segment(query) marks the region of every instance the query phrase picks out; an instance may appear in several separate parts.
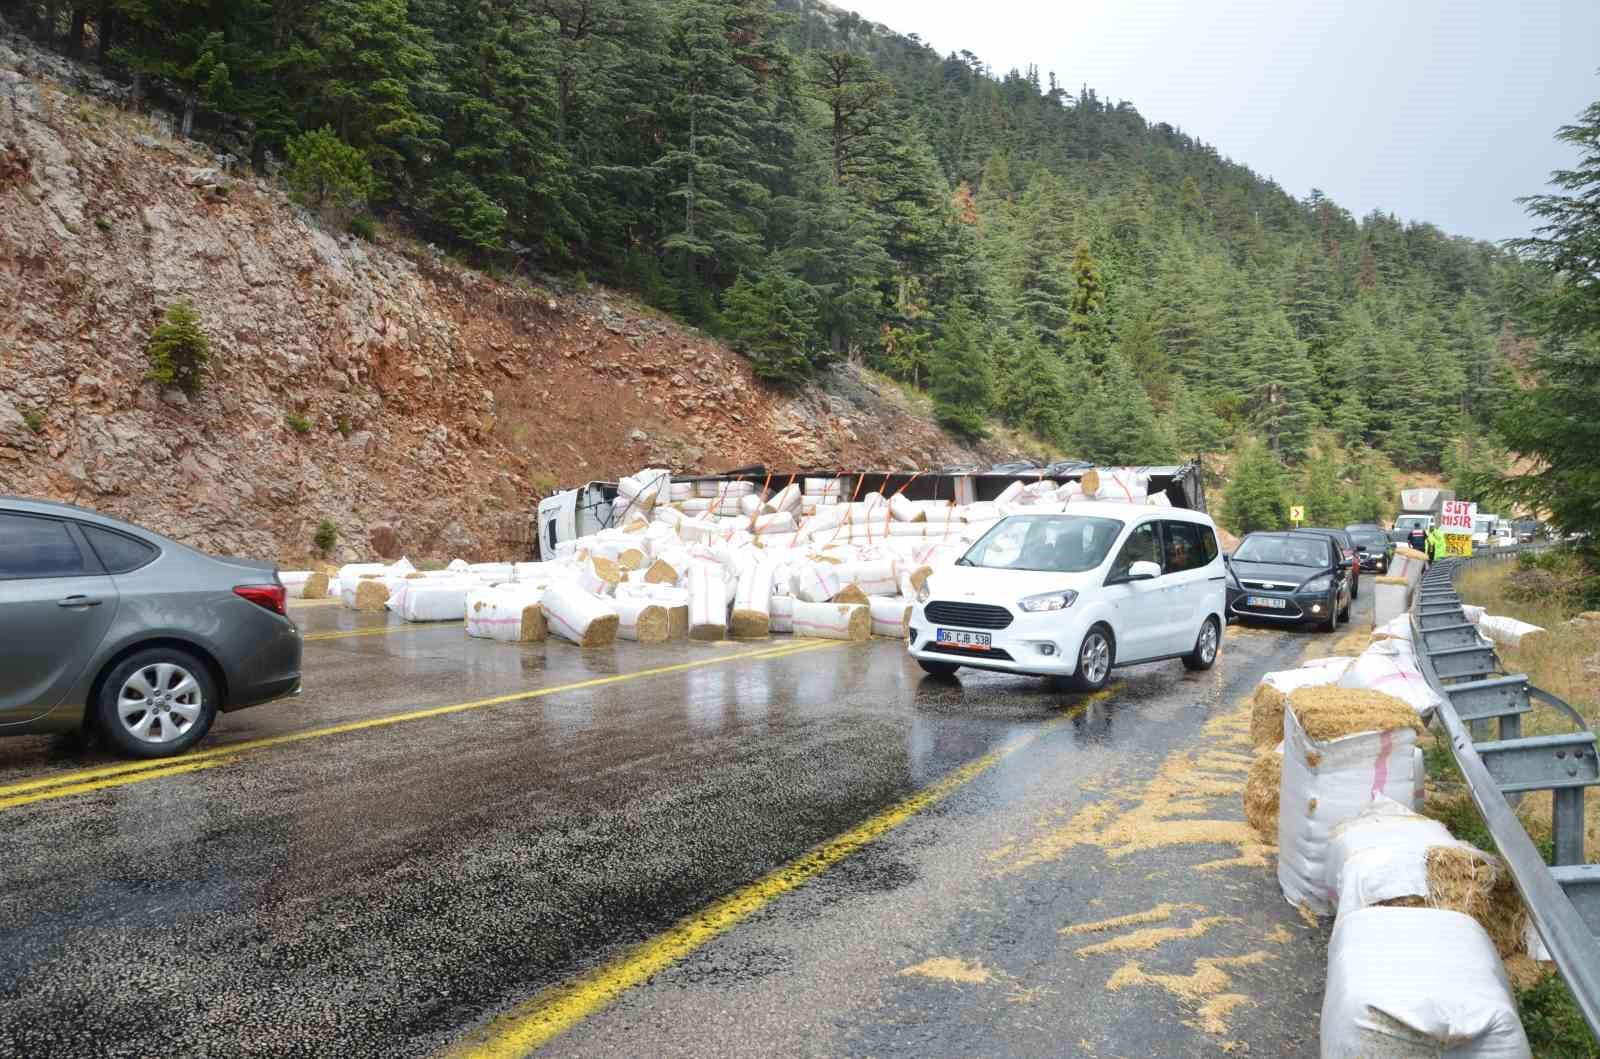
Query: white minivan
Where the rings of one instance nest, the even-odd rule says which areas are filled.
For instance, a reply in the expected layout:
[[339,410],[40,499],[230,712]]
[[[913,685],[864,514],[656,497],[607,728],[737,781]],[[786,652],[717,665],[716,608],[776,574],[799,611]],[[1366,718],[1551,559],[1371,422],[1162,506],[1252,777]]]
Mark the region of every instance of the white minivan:
[[963,666],[1032,675],[1070,678],[1080,690],[1104,688],[1114,667],[1180,657],[1189,669],[1204,670],[1214,665],[1225,626],[1226,573],[1213,522],[1204,512],[1113,503],[1073,503],[1065,514],[1015,514],[995,524],[954,566],[940,570],[927,579],[914,610],[907,648],[926,673],[948,678]]

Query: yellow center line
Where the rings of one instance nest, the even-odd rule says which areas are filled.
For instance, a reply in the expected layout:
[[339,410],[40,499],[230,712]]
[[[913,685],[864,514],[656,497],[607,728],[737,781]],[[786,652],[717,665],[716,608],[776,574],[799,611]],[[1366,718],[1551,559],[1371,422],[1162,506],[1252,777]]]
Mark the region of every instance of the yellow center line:
[[347,630],[341,630],[303,634],[302,639],[307,642],[353,637],[384,635],[400,632],[423,631],[430,629],[463,628],[464,622],[455,622],[405,623]]
[[321,738],[443,716],[481,708],[595,688],[733,662],[775,659],[843,645],[841,641],[799,641],[772,648],[719,656],[465,702],[410,711],[237,742],[213,749],[193,752],[174,762],[168,759],[120,764],[56,774],[0,787],[0,811],[21,805],[145,779],[222,764],[242,753]]
[[1090,695],[1026,735],[975,760],[840,835],[826,841],[735,892],[682,919],[662,933],[584,975],[542,993],[498,1016],[444,1053],[450,1059],[511,1059],[529,1054],[610,1004],[628,990],[638,986],[728,931],[780,897],[815,878],[867,845],[952,795],[1014,753],[1078,715],[1091,704],[1106,699],[1122,688],[1120,683]]

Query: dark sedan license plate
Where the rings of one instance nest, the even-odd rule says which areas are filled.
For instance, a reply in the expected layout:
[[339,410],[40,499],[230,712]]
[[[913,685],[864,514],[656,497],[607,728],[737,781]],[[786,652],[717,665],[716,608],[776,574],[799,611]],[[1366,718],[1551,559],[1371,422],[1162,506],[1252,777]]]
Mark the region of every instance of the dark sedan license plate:
[[973,650],[986,651],[991,649],[992,643],[991,634],[947,629],[940,628],[936,633],[936,638],[939,643]]
[[1247,606],[1271,609],[1286,609],[1287,601],[1282,598],[1254,596],[1247,596],[1246,601]]

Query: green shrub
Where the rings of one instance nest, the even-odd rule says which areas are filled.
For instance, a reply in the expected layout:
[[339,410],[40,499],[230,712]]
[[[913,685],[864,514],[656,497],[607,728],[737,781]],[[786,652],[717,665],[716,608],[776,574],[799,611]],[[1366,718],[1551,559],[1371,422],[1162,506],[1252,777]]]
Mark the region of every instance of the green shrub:
[[42,432],[44,425],[44,416],[39,412],[35,410],[25,410],[22,414],[25,424],[32,433],[37,434]]
[[338,418],[336,428],[342,437],[348,438],[352,431],[352,427],[348,415],[341,414]]
[[1551,1059],[1582,1059],[1596,1055],[1596,1039],[1589,1031],[1569,988],[1558,975],[1551,975],[1536,985],[1517,994],[1519,1014],[1534,1055]]
[[331,520],[323,519],[319,524],[313,538],[313,544],[321,554],[326,555],[334,548],[338,538],[338,528]]
[[319,211],[358,210],[365,206],[375,187],[375,178],[372,167],[362,152],[344,143],[329,126],[291,138],[286,145],[288,164],[286,175],[292,196],[306,206]]
[[110,232],[113,228],[112,222],[104,216],[100,216],[95,219],[95,226],[102,232]]
[[377,233],[375,219],[369,214],[362,213],[352,217],[348,226],[350,233],[368,242],[375,242]]
[[306,417],[295,413],[291,413],[285,416],[287,425],[297,434],[303,435],[307,434],[311,431],[312,427],[311,421]]
[[539,471],[531,474],[529,479],[530,487],[537,496],[546,497],[555,492],[559,486],[559,480],[554,474],[544,471]]
[[152,365],[148,377],[161,384],[175,386],[190,397],[201,392],[210,356],[209,340],[200,328],[197,315],[188,301],[182,301],[169,307],[163,324],[156,328],[145,349]]

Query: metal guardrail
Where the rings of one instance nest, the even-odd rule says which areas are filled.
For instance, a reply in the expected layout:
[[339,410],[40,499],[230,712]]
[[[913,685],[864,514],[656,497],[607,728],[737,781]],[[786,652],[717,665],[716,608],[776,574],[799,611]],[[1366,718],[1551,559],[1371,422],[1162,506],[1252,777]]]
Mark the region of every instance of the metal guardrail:
[[[1591,1031],[1600,1034],[1600,865],[1584,864],[1584,791],[1600,781],[1596,738],[1579,713],[1559,698],[1532,686],[1526,674],[1507,674],[1493,646],[1471,629],[1472,642],[1464,640],[1465,615],[1454,582],[1465,561],[1446,558],[1425,573],[1412,601],[1411,622],[1421,670],[1445,703],[1438,710],[1471,797],[1509,869],[1536,930],[1574,996]],[[1506,798],[1547,789],[1553,798],[1554,866],[1547,865]],[[1573,722],[1576,731],[1560,735],[1523,737],[1520,722],[1537,701],[1555,708]],[[1498,739],[1490,739],[1489,725],[1498,722]]]

